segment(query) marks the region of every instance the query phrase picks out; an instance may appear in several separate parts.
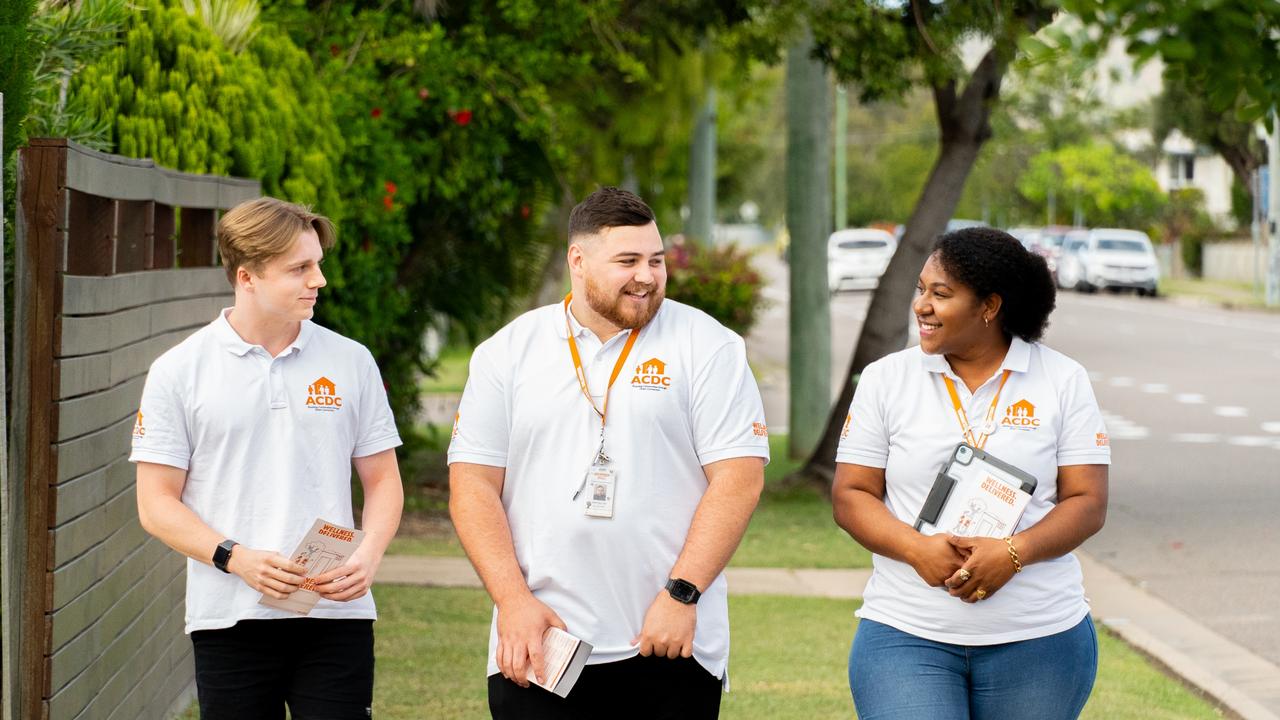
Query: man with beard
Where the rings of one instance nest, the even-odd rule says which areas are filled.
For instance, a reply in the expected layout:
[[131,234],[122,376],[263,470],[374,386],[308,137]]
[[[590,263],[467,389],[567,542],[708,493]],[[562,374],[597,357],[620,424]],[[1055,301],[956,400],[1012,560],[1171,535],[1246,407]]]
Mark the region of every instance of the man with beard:
[[[651,210],[637,195],[603,187],[574,208],[570,216],[568,260],[572,290],[564,301],[526,313],[475,349],[449,452],[452,519],[463,545],[495,604],[489,649],[489,705],[494,718],[716,717],[726,674],[729,640],[726,584],[722,572],[740,540],[762,489],[768,442],[760,395],[747,364],[743,340],[701,311],[664,298],[666,275],[663,244]],[[588,665],[566,699],[529,683],[530,672],[544,682],[543,636],[554,625],[593,645]]]

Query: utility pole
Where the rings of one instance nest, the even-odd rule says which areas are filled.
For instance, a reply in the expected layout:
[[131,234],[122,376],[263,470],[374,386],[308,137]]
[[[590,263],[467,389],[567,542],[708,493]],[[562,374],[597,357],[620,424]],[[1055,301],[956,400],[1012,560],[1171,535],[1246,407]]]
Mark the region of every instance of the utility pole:
[[814,41],[807,25],[802,36],[788,48],[786,74],[787,143],[786,176],[786,219],[790,236],[789,259],[789,457],[806,458],[823,435],[831,405],[831,358],[830,307],[827,272],[827,240],[832,219],[830,205],[832,176],[828,141],[831,123],[828,78],[825,66],[813,57]]
[[711,42],[704,38],[701,55],[705,88],[703,102],[697,117],[691,149],[688,198],[690,213],[685,226],[685,235],[689,241],[705,246],[711,245],[716,203],[716,126],[717,122],[716,107],[717,102]]
[[836,96],[835,159],[834,205],[835,209],[834,222],[834,229],[839,230],[847,228],[847,141],[848,107],[847,93],[843,86],[837,86]]
[[1266,287],[1266,306],[1271,307],[1280,306],[1280,230],[1278,226],[1280,218],[1280,182],[1276,172],[1280,165],[1280,118],[1273,107],[1272,114],[1272,126],[1268,144],[1269,174],[1269,194],[1267,211],[1268,217],[1267,227],[1269,238],[1268,267]]

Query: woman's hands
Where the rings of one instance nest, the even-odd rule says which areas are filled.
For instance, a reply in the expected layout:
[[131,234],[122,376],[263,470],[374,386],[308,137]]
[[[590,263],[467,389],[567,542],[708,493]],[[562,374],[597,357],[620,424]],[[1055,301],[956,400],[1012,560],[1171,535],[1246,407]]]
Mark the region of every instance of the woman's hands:
[[947,534],[928,535],[918,535],[907,557],[907,561],[930,587],[944,587],[947,581],[954,578],[966,560],[966,554],[949,542]]
[[1016,572],[1010,556],[1007,543],[1003,539],[982,537],[961,537],[953,535],[937,535],[958,553],[965,557],[963,565],[944,581],[949,594],[969,603],[976,602],[990,597],[1007,583]]

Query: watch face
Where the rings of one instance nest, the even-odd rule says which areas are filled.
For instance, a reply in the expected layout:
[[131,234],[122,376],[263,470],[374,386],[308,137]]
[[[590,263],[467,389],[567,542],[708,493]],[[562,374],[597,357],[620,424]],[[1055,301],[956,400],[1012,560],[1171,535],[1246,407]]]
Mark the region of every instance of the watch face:
[[686,604],[692,602],[695,598],[698,592],[696,587],[690,583],[686,581],[678,579],[672,579],[668,585],[668,589],[673,598]]

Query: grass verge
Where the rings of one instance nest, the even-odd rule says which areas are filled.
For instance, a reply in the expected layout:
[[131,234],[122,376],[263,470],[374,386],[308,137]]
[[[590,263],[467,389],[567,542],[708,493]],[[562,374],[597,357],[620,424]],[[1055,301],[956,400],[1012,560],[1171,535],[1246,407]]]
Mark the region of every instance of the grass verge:
[[[734,629],[731,668],[732,692],[723,698],[722,718],[776,720],[854,717],[847,685],[847,653],[856,623],[856,601],[766,596],[735,596],[730,599],[731,624]],[[486,716],[485,661],[491,606],[484,591],[387,586],[376,589],[382,619],[377,624],[378,673],[374,713],[380,718],[473,718]],[[1100,632],[1100,665],[1097,685],[1082,717],[1092,720],[1151,720],[1222,717],[1219,711],[1104,630]]]

